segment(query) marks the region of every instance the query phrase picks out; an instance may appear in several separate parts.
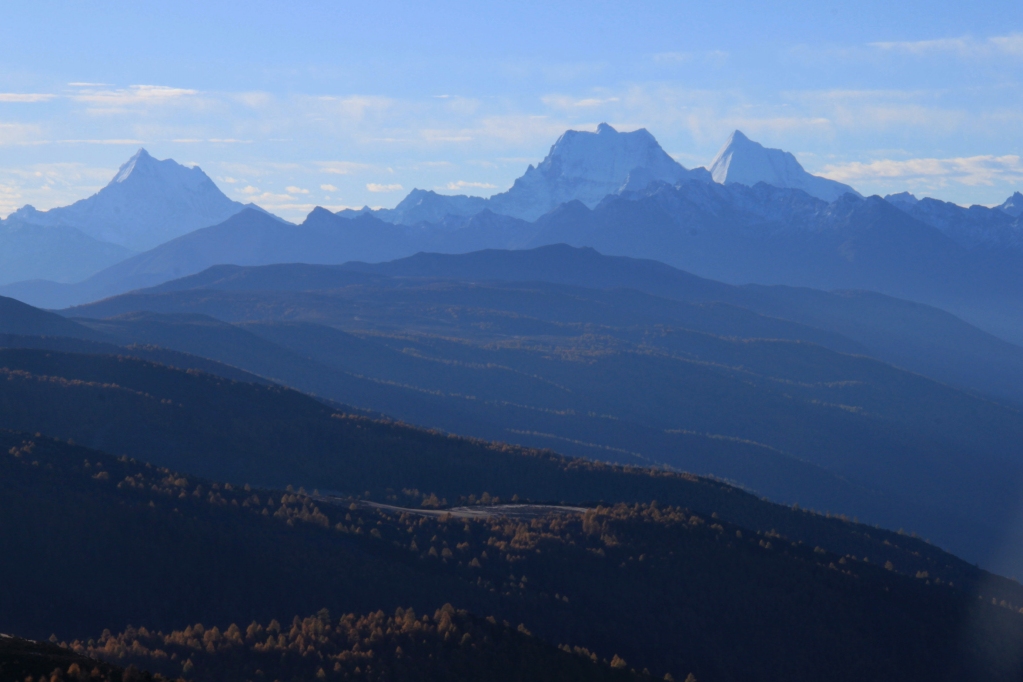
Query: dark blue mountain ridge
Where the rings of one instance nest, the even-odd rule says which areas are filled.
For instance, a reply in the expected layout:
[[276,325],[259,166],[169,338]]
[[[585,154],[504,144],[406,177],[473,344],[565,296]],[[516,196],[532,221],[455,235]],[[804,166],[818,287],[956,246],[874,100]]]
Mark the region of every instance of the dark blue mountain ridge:
[[918,199],[907,191],[896,195],[889,195],[884,198],[918,220],[934,227],[967,249],[986,249],[991,250],[1010,249],[1023,250],[1023,221],[1019,218],[1023,209],[1023,195],[1016,193],[1000,206],[994,208],[978,205],[963,207],[953,203],[930,198]]
[[[545,447],[605,460],[656,462],[739,481],[772,499],[857,515],[875,522],[913,529],[980,560],[1002,542],[1000,532],[1016,527],[1006,515],[1018,497],[1018,409],[870,359],[881,352],[845,338],[842,354],[827,348],[842,342],[839,334],[760,315],[730,302],[690,303],[623,288],[597,289],[536,281],[538,266],[527,281],[457,280],[458,259],[491,260],[491,271],[515,272],[523,251],[438,258],[444,278],[427,278],[420,262],[413,278],[358,272],[329,281],[337,266],[277,265],[264,268],[223,268],[193,280],[197,288],[130,293],[69,311],[82,324],[133,343],[157,344],[212,358],[313,393],[446,431]],[[859,314],[844,322],[851,329],[868,320],[873,332],[920,362],[924,356],[940,368],[943,358],[927,342],[930,334],[957,344],[969,340],[925,321],[947,322],[947,314],[896,301],[889,310],[871,296],[843,298],[832,293],[819,311],[805,290],[778,289],[770,305],[793,295],[807,316]],[[642,271],[647,263],[612,258],[604,270]],[[994,372],[1012,371],[1010,362],[992,361]],[[298,273],[295,287],[287,291],[286,272]],[[953,368],[967,352],[951,350]],[[263,270],[271,273],[272,287],[260,282]],[[682,296],[692,279],[678,277]]]
[[258,265],[279,262],[340,263],[351,260],[386,261],[423,251],[466,252],[489,248],[524,248],[556,243],[593,247],[603,254],[655,259],[706,278],[732,283],[781,284],[825,289],[864,289],[939,306],[1008,339],[1023,339],[1021,321],[1012,314],[1023,299],[1023,255],[1013,249],[967,248],[941,231],[879,197],[861,198],[848,194],[829,204],[796,189],[687,181],[676,184],[652,183],[645,189],[607,196],[592,209],[579,201],[567,202],[531,223],[486,210],[471,217],[448,217],[439,224],[395,225],[366,213],[347,219],[316,208],[299,227],[286,225],[253,211],[245,211],[222,224],[191,233],[108,269],[80,285],[9,285],[0,292],[45,307],[65,307],[198,272],[214,264]]
[[0,285],[34,279],[42,279],[67,283],[80,281],[103,269],[132,256],[135,252],[128,248],[92,237],[75,227],[64,225],[42,226],[33,224],[17,217],[12,217],[0,222]]
[[397,278],[467,281],[543,282],[602,290],[633,290],[654,296],[699,305],[727,304],[772,320],[797,322],[800,328],[770,330],[751,319],[705,329],[724,336],[803,339],[838,351],[866,354],[956,386],[1023,406],[1023,348],[987,333],[938,308],[863,290],[822,291],[789,286],[731,285],[699,277],[656,260],[603,255],[591,248],[558,244],[522,250],[486,250],[463,254],[422,253],[385,263],[352,262],[341,265],[282,264],[257,267],[216,266],[194,275],[165,283],[139,293],[166,293],[178,291],[305,291],[328,290]]

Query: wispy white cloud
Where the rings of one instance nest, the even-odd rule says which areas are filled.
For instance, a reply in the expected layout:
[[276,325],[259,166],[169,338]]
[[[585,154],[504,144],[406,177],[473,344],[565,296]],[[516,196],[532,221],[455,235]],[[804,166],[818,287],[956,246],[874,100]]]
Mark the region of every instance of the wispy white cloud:
[[400,184],[388,184],[366,183],[366,189],[371,192],[380,193],[402,191],[404,187]]
[[175,138],[170,141],[177,144],[200,144],[204,143],[217,144],[251,144],[254,140],[246,140],[231,138]]
[[288,194],[309,194],[309,190],[305,189],[295,186],[289,186],[285,188],[285,189]]
[[132,85],[127,88],[106,90],[88,88],[71,95],[72,99],[87,103],[108,106],[121,106],[135,104],[141,104],[164,103],[194,96],[199,94],[199,90],[156,85]]
[[43,209],[68,204],[93,193],[105,185],[116,172],[116,168],[106,168],[77,163],[40,163],[21,167],[0,167],[0,216],[4,216],[27,203]]
[[42,137],[42,131],[40,126],[36,124],[18,123],[0,123],[0,146],[9,145],[14,145],[35,144],[43,142]]
[[472,142],[476,145],[500,149],[509,146],[547,146],[569,127],[595,129],[596,122],[575,126],[563,119],[556,119],[544,114],[500,114],[484,116],[460,128],[424,128],[419,131],[419,138],[431,143]]
[[40,93],[0,93],[0,102],[11,103],[28,103],[47,102],[58,96],[54,94]]
[[329,192],[337,192],[338,188],[331,184],[321,184],[320,187],[321,190]]
[[139,146],[146,143],[141,139],[121,138],[115,138],[113,139],[66,139],[54,141],[54,143],[61,144],[78,144],[101,145],[118,145]]
[[490,183],[459,180],[460,181],[450,182],[446,184],[445,189],[455,191],[469,189],[495,189],[496,185]]
[[939,54],[949,54],[966,58],[982,58],[996,56],[1023,56],[1023,33],[1014,33],[1009,35],[980,38],[969,36],[913,41],[874,42],[869,44],[872,48],[886,52],[892,52],[923,56]]
[[337,175],[351,175],[370,168],[367,164],[345,161],[327,161],[323,162],[314,162],[320,172]]
[[260,109],[265,108],[274,103],[275,99],[270,93],[254,91],[255,92],[244,92],[231,95],[235,100],[253,109]]
[[867,162],[856,162],[826,165],[821,173],[830,178],[844,182],[854,183],[858,181],[879,181],[896,179],[908,181],[926,181],[931,187],[941,187],[954,183],[968,186],[991,185],[998,183],[1017,183],[1023,181],[1023,162],[1018,155],[982,155],[969,157],[937,158],[918,158],[901,160],[883,159]]
[[588,97],[578,98],[561,95],[549,95],[541,98],[541,101],[547,106],[563,110],[579,108],[591,108],[598,107],[609,104],[613,104],[622,101],[619,97],[614,96],[601,98],[599,97]]
[[703,64],[710,63],[719,65],[723,63],[728,59],[729,53],[722,50],[712,50],[705,52],[671,51],[656,53],[651,56],[653,62],[659,65],[679,65],[695,63]]
[[464,131],[460,134],[453,131],[443,130],[437,130],[427,129],[421,131],[421,135],[424,140],[431,142],[469,142],[474,139],[473,135]]
[[6,216],[17,209],[25,203],[20,189],[16,186],[0,182],[0,216]]
[[349,120],[360,121],[372,114],[380,114],[393,106],[396,102],[391,98],[378,96],[352,95],[350,96],[321,96],[306,98],[309,103],[319,103],[322,110],[342,117]]
[[655,63],[666,64],[677,64],[688,63],[694,59],[694,53],[690,52],[674,51],[655,53],[652,58]]

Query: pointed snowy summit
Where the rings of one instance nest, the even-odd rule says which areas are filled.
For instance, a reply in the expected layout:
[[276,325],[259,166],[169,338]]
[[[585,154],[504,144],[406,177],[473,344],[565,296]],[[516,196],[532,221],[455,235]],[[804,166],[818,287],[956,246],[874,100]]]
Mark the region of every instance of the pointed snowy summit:
[[42,211],[26,206],[14,214],[20,219],[36,225],[73,227],[96,239],[115,244],[137,251],[143,251],[193,230],[219,223],[243,209],[242,203],[230,200],[200,168],[181,165],[171,159],[157,160],[144,149],[140,149],[122,165],[109,183],[94,195],[68,206]]
[[117,174],[111,182],[124,182],[129,178],[137,165],[145,166],[155,161],[144,148],[140,148],[131,158],[120,167]]
[[836,181],[813,175],[805,171],[792,154],[783,150],[767,148],[745,136],[741,131],[736,130],[729,138],[710,166],[710,173],[715,181],[722,184],[737,183],[752,186],[761,182],[777,187],[800,189],[815,197],[831,202],[847,193],[861,196],[852,187]]

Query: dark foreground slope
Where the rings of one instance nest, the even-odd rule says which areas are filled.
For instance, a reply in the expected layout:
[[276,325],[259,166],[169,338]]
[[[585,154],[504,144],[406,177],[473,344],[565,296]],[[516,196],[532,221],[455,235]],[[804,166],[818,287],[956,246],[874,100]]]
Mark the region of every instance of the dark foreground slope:
[[284,680],[310,679],[421,682],[445,682],[449,680],[470,680],[482,682],[624,682],[651,678],[629,670],[620,658],[601,662],[586,650],[566,651],[492,619],[486,620],[446,605],[431,615],[417,616],[414,610],[398,608],[389,616],[380,611],[361,616],[352,613],[332,621],[328,611],[281,625],[275,619],[264,625],[253,621],[244,630],[232,625],[222,632],[216,625],[207,630],[200,622],[166,634],[132,628],[118,635],[106,634],[93,644],[74,642],[69,648],[94,656],[132,661],[143,667],[183,675],[196,682],[238,682],[260,678]]
[[5,380],[0,383],[0,427],[49,434],[78,443],[233,484],[330,490],[384,500],[397,493],[412,502],[434,495],[443,504],[485,495],[574,504],[658,501],[720,516],[747,528],[763,532],[776,531],[809,544],[827,546],[844,554],[882,556],[913,573],[922,569],[959,584],[976,584],[984,574],[926,544],[902,535],[879,530],[874,538],[842,532],[843,520],[827,519],[763,501],[730,485],[654,468],[626,467],[563,457],[551,452],[450,436],[406,425],[344,413],[287,388],[231,381],[201,372],[183,371],[130,357],[60,353],[52,350],[0,349],[0,362]]
[[[325,607],[336,613],[382,611],[406,617],[397,607],[430,613],[448,603],[510,624],[548,644],[585,647],[599,658],[681,679],[691,672],[700,680],[1018,680],[1023,632],[1019,585],[980,574],[979,591],[923,570],[903,572],[913,557],[951,564],[957,561],[914,540],[790,509],[808,524],[836,525],[839,534],[873,537],[870,555],[854,555],[737,525],[726,518],[663,505],[614,505],[579,511],[551,508],[524,520],[493,506],[439,514],[428,509],[371,508],[356,500],[240,488],[213,483],[49,439],[0,432],[0,527],[6,552],[0,554],[0,628],[29,634],[57,629],[60,637],[94,638],[102,628],[120,629],[130,622],[138,629],[99,641],[113,655],[133,641],[181,658],[190,646],[199,646],[191,671],[235,652],[246,666],[262,660],[285,666],[293,648],[308,642],[317,624],[290,619]],[[458,614],[450,614],[462,647],[479,640]],[[151,631],[183,629],[189,623],[203,623],[201,644],[194,625],[171,642]],[[382,614],[370,618],[381,627],[376,642],[400,636]],[[437,639],[426,620],[417,641],[427,648]],[[293,625],[270,641],[273,619]],[[273,650],[274,656],[256,655],[255,636]],[[320,638],[311,652],[335,654]],[[903,555],[882,561],[884,550]],[[433,619],[440,629],[444,611]]]
[[508,499],[515,495],[535,500],[573,503],[658,501],[721,514],[756,530],[782,529],[811,543],[825,541],[811,534],[830,526],[803,527],[802,516],[783,507],[761,504],[756,497],[726,485],[658,469],[624,467],[562,457],[551,452],[455,437],[398,423],[370,419],[337,410],[300,393],[277,386],[238,382],[192,370],[183,371],[132,357],[68,353],[39,349],[0,349],[0,428],[46,433],[84,445],[239,485],[291,486],[369,495],[379,499],[396,491],[417,490],[450,501],[486,493]]
[[101,660],[97,657],[73,651],[50,642],[39,642],[3,634],[0,637],[0,680],[15,682],[47,682],[52,679],[74,682],[154,682],[167,679],[160,675],[153,675],[134,666],[128,670]]

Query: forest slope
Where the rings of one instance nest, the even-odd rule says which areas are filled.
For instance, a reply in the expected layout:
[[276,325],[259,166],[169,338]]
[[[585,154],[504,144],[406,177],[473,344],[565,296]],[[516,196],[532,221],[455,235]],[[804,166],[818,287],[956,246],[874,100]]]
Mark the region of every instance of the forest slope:
[[[628,290],[605,291],[542,283],[398,280],[319,291],[189,291],[126,295],[77,312],[117,317],[79,322],[125,343],[158,344],[216,359],[318,395],[446,431],[620,462],[661,464],[735,481],[775,500],[855,515],[887,526],[909,528],[977,561],[990,562],[996,547],[1016,546],[1023,533],[1015,517],[1023,476],[1020,465],[1023,419],[1016,410],[866,357],[856,351],[841,354],[820,343],[806,343],[804,327],[723,304],[689,304]],[[1023,574],[1022,554],[1001,565]],[[229,323],[218,330],[199,313]],[[120,314],[133,308],[160,312]]]
[[[616,655],[635,668],[682,679],[690,671],[700,680],[861,680],[1011,680],[1020,674],[1023,627],[1017,584],[984,575],[973,585],[940,579],[928,571],[903,572],[917,551],[917,561],[944,556],[915,540],[801,512],[807,523],[840,524],[846,533],[884,536],[892,557],[837,554],[827,547],[797,542],[778,533],[762,533],[680,507],[653,504],[602,506],[580,514],[555,513],[526,522],[506,518],[454,519],[363,507],[357,499],[247,489],[210,482],[45,438],[0,432],[0,511],[6,552],[0,557],[0,628],[33,634],[62,622],[60,637],[84,639],[128,624],[169,632],[195,622],[227,634],[256,620],[255,628],[325,607],[336,613],[415,608],[417,613],[432,612],[447,603],[516,624],[547,643],[584,647],[610,662]],[[134,640],[151,648],[154,640],[138,630],[100,642],[113,651]],[[163,641],[164,652],[185,653]]]

